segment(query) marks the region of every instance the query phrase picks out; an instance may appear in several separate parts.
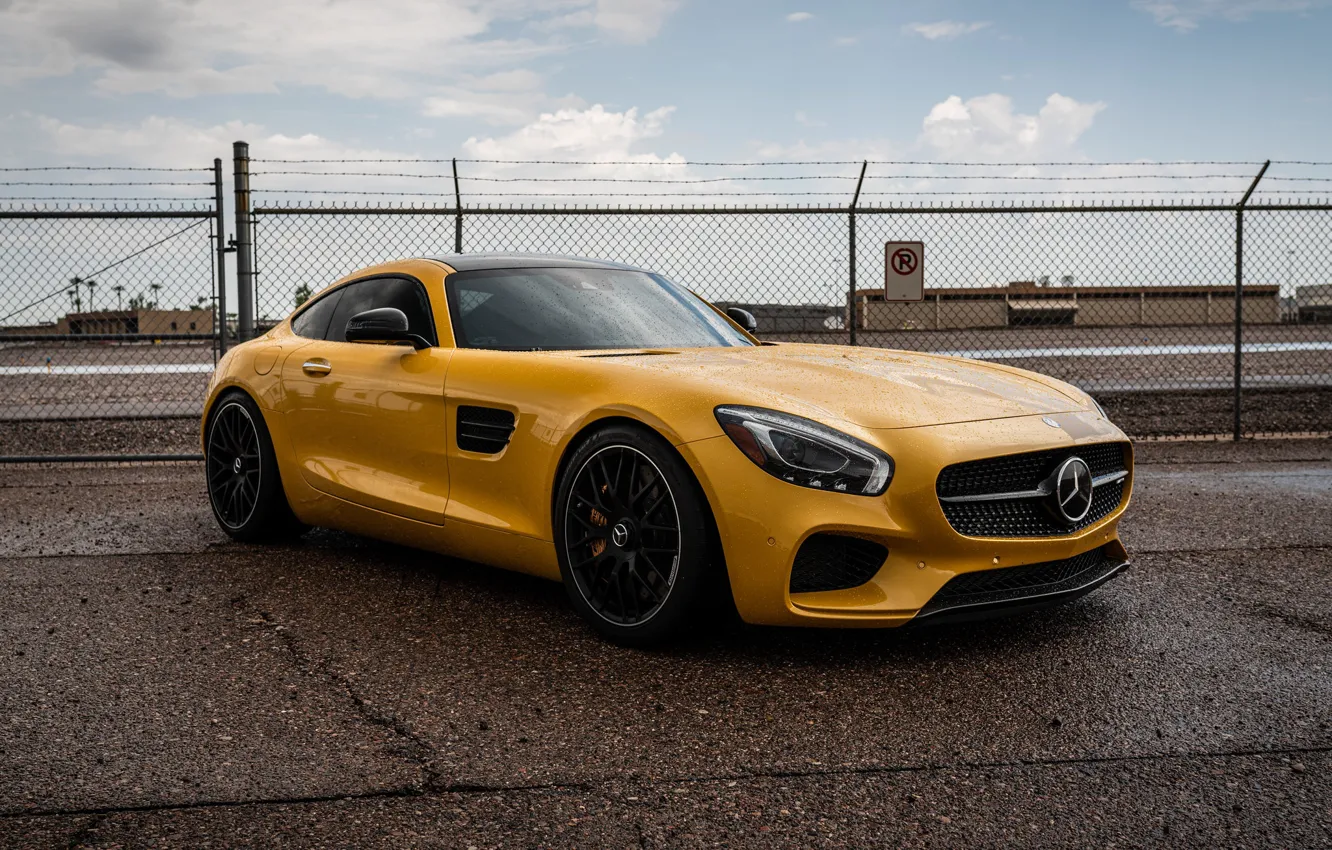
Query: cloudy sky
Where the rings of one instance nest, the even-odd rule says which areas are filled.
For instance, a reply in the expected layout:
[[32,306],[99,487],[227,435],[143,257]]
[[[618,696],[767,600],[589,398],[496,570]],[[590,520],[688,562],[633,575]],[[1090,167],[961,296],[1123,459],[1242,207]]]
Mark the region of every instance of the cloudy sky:
[[691,160],[768,158],[1087,159],[1328,159],[1332,126],[1332,5],[1324,0],[1135,0],[996,2],[961,0],[778,2],[771,0],[50,0],[0,0],[0,165],[84,163],[205,164],[240,137],[252,142],[256,156],[459,156],[497,159],[679,157]]

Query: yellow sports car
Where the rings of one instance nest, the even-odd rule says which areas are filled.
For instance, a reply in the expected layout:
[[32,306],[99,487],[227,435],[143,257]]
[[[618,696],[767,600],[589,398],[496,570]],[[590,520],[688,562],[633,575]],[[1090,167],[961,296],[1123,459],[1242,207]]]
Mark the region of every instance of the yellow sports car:
[[1058,380],[992,363],[881,349],[760,342],[750,313],[717,308],[660,275],[619,264],[555,256],[475,254],[399,261],[363,270],[328,287],[267,333],[226,353],[211,380],[202,425],[209,497],[220,527],[240,541],[272,540],[323,525],[564,582],[573,606],[601,633],[628,644],[659,642],[701,623],[727,601],[750,623],[828,626],[887,626],[956,620],[1040,606],[1082,595],[1129,565],[1116,531],[1132,484],[1132,446],[1089,395]]

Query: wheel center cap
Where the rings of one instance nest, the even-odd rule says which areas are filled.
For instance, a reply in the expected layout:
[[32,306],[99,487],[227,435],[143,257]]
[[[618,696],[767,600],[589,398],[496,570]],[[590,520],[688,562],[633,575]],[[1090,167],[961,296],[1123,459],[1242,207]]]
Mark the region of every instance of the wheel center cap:
[[620,548],[624,548],[628,543],[631,537],[631,531],[628,525],[624,522],[619,522],[613,528],[611,534],[611,538],[614,545]]
[[236,457],[233,463],[233,474],[240,474],[242,470],[242,460],[240,457]]

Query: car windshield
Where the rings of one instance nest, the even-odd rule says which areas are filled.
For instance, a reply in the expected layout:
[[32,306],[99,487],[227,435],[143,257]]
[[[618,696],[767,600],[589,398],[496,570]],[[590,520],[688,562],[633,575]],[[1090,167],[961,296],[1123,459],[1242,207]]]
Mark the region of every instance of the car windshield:
[[467,271],[450,275],[445,282],[454,332],[459,347],[507,350],[558,350],[750,346],[751,342],[698,297],[658,275],[630,270],[587,268],[526,268]]

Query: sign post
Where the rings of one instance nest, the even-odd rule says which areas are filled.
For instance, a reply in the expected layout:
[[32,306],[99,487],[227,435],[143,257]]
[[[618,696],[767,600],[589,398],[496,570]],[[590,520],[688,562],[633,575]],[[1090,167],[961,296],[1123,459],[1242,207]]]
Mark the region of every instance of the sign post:
[[918,242],[886,242],[884,251],[885,263],[884,301],[892,302],[918,302],[923,300],[924,280],[924,244]]

